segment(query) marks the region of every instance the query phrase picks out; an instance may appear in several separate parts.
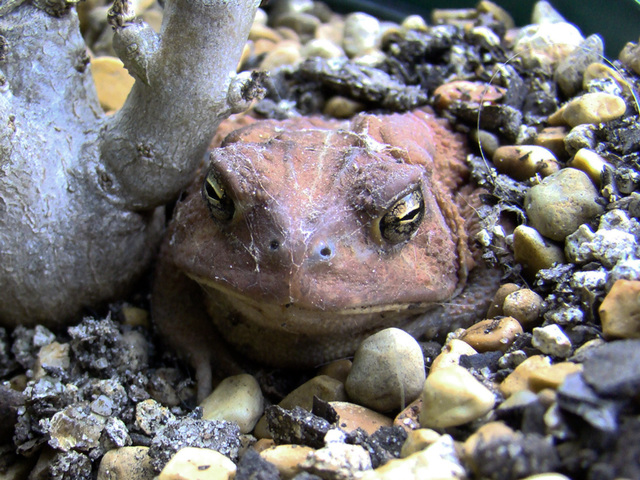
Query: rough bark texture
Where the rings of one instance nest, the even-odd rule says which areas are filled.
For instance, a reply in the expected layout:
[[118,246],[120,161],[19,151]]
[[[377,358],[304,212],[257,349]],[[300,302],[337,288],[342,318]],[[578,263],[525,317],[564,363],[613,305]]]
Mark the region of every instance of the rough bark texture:
[[114,47],[137,82],[123,108],[113,116],[105,117],[98,103],[86,48],[80,34],[72,0],[0,0],[0,325],[45,323],[51,325],[69,321],[84,308],[121,294],[148,264],[163,228],[163,204],[175,197],[190,181],[220,121],[231,113],[245,108],[251,98],[246,89],[252,79],[234,73],[259,0],[167,0],[160,34],[130,16],[128,2],[116,0],[109,19],[115,30]]

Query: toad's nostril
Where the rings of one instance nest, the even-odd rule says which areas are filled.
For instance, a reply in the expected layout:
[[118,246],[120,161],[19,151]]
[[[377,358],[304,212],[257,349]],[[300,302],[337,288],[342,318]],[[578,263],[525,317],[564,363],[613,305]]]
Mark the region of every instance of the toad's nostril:
[[280,247],[280,241],[276,239],[274,239],[270,241],[269,246],[270,250],[273,251],[277,251]]
[[322,249],[321,247],[320,254],[321,256],[326,258],[332,256],[332,251],[330,247],[326,246],[325,245]]

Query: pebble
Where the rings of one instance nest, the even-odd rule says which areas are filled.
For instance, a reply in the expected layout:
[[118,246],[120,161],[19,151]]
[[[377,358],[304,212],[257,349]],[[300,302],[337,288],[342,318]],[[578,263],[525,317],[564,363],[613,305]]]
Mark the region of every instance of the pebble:
[[593,92],[591,93],[586,93],[579,97],[575,98],[547,118],[550,125],[559,125],[566,124],[572,127],[585,124],[597,125],[601,123],[605,123],[620,117],[626,113],[626,103],[620,96],[609,93],[601,92]]
[[301,52],[301,56],[304,58],[315,57],[319,57],[327,59],[343,57],[346,55],[342,48],[331,41],[326,39],[313,39],[303,45]]
[[440,439],[441,435],[434,430],[425,428],[417,428],[419,429],[412,430],[408,432],[407,438],[402,446],[401,452],[400,454],[401,458],[405,458],[415,453],[422,451]]
[[466,355],[470,356],[479,353],[468,343],[459,339],[453,338],[446,343],[443,347],[439,355],[433,361],[429,372],[431,372],[454,365],[459,365],[461,355]]
[[360,405],[348,402],[329,402],[339,416],[339,427],[348,433],[360,428],[370,435],[381,427],[390,427],[393,423],[393,419]]
[[520,480],[571,480],[570,478],[562,474],[558,473],[543,473],[539,474],[533,475],[522,479]]
[[322,367],[318,370],[318,376],[326,375],[327,376],[335,379],[343,383],[345,382],[348,375],[352,367],[352,362],[348,359],[340,359],[332,362]]
[[554,156],[558,159],[566,158],[568,154],[565,147],[565,138],[568,132],[567,128],[563,126],[557,126],[553,127],[545,127],[534,137],[534,144],[545,148],[552,152]]
[[321,22],[317,17],[309,13],[301,12],[293,12],[279,16],[274,23],[274,26],[279,28],[284,27],[289,28],[295,32],[300,38],[303,43],[315,37],[315,32]]
[[175,417],[168,408],[161,405],[154,400],[149,399],[138,403],[136,406],[136,415],[135,424],[138,429],[147,435],[152,436],[165,425],[175,421]]
[[237,423],[240,428],[241,433],[248,433],[252,431],[264,411],[264,400],[257,380],[249,374],[242,374],[225,378],[207,398],[202,402],[203,414],[202,418],[208,420],[224,420]]
[[100,439],[107,420],[104,416],[95,414],[92,412],[87,412],[87,402],[81,402],[72,405],[54,414],[48,426],[48,432],[50,437],[48,441],[49,445],[55,449],[66,451],[72,450],[87,451],[97,448],[100,444]]
[[556,389],[563,383],[567,376],[582,371],[583,368],[581,364],[569,362],[561,362],[545,367],[533,372],[528,381],[529,389],[534,392],[539,392],[547,388]]
[[521,28],[513,48],[514,52],[518,54],[525,68],[541,68],[551,74],[557,64],[564,59],[583,42],[584,38],[575,26],[566,22],[555,22],[529,25]]
[[632,96],[633,94],[632,88],[629,84],[618,71],[603,63],[595,62],[588,66],[583,75],[583,89],[587,90],[591,81],[596,80],[602,80],[611,79],[615,81],[619,88],[623,91],[626,96]]
[[135,82],[134,78],[129,74],[121,60],[115,57],[104,56],[92,59],[91,64],[91,69],[99,101],[101,106],[105,112],[112,112],[121,108]]
[[315,450],[307,446],[286,444],[284,445],[278,445],[264,450],[260,452],[260,456],[265,460],[275,465],[282,477],[286,479],[292,478],[302,471],[300,464],[305,461],[308,455]]
[[536,2],[533,8],[531,20],[533,24],[540,24],[547,23],[551,24],[556,23],[566,22],[563,16],[553,8],[551,4],[546,1],[542,0]]
[[476,10],[477,14],[489,14],[496,20],[503,25],[506,30],[510,29],[515,28],[515,23],[512,17],[506,10],[495,3],[487,0],[481,0],[476,6]]
[[565,148],[569,155],[573,155],[582,148],[594,149],[596,145],[595,135],[596,127],[592,125],[584,124],[586,125],[579,125],[571,129],[564,140]]
[[480,151],[484,153],[487,157],[491,158],[500,145],[500,141],[498,136],[492,133],[485,130],[478,130],[474,129],[471,133],[471,139],[474,144],[478,145]]
[[498,289],[494,295],[492,302],[487,312],[487,317],[492,318],[503,315],[503,306],[505,298],[510,294],[520,289],[519,285],[512,283],[507,283],[501,285]]
[[465,459],[472,459],[473,453],[477,448],[479,444],[486,443],[494,440],[506,438],[507,439],[511,438],[514,434],[514,430],[501,421],[493,421],[483,425],[479,428],[471,435],[467,439],[464,443],[463,448]]
[[419,418],[421,426],[427,428],[444,428],[462,425],[481,417],[490,411],[495,403],[494,394],[483,385],[470,373],[464,368],[456,365],[432,371],[426,380],[422,394],[423,406]]
[[235,477],[236,466],[231,460],[215,450],[191,447],[186,447],[179,450],[166,465],[158,476],[156,480],[229,480]]
[[502,87],[481,82],[474,82],[463,80],[456,80],[444,84],[436,88],[433,94],[435,107],[440,110],[446,109],[458,102],[471,106],[494,104],[498,103],[504,96],[506,89]]
[[67,343],[60,343],[55,341],[46,345],[42,346],[38,352],[36,362],[33,368],[34,372],[34,379],[39,379],[48,374],[52,374],[60,377],[70,368],[70,355],[69,357],[70,345]]
[[640,339],[628,339],[608,342],[589,350],[583,363],[584,370],[582,375],[585,381],[599,394],[606,397],[637,397],[640,392],[640,370],[638,366],[640,362]]
[[535,175],[539,175],[543,178],[557,172],[560,168],[556,158],[552,152],[544,147],[533,145],[508,145],[497,148],[493,156],[493,162],[497,170],[508,175],[516,180],[522,181],[526,180]]
[[503,314],[515,318],[519,323],[523,329],[528,330],[539,321],[540,314],[543,302],[543,298],[535,292],[527,288],[523,288],[511,293],[505,297],[503,304]]
[[585,172],[596,186],[600,187],[602,183],[602,176],[604,169],[610,165],[604,158],[592,150],[585,148],[580,148],[575,154],[572,159],[568,162],[568,166]]
[[425,379],[424,359],[421,347],[414,338],[404,331],[397,328],[390,328],[381,331],[365,339],[355,352],[352,368],[347,378],[345,386],[347,393],[351,399],[358,403],[378,411],[386,411],[403,408],[420,395]]
[[419,414],[422,408],[422,399],[419,397],[406,407],[394,418],[393,425],[401,427],[406,431],[409,432],[420,428],[419,419]]
[[334,96],[327,101],[323,110],[323,114],[331,117],[345,119],[353,116],[363,110],[364,110],[364,104],[342,96]]
[[271,71],[286,65],[293,65],[301,60],[300,46],[295,42],[291,41],[282,41],[272,50],[266,55],[260,64],[259,69],[262,70]]
[[375,48],[378,44],[381,29],[379,20],[371,15],[361,12],[355,12],[346,16],[345,21],[342,46],[344,50],[350,58],[357,57],[365,54],[370,50]]
[[640,75],[640,44],[638,43],[628,42],[625,46],[621,51],[619,55],[619,60],[625,65],[635,72],[636,74]]
[[401,26],[405,30],[428,31],[428,26],[426,22],[422,16],[418,15],[409,15],[402,21]]
[[282,36],[277,32],[273,29],[265,25],[260,24],[254,22],[250,30],[248,39],[255,42],[259,40],[267,40],[275,44],[283,40]]
[[453,439],[448,435],[442,435],[438,440],[425,449],[401,459],[393,459],[375,470],[366,472],[362,475],[361,480],[395,480],[399,479],[408,480],[463,480],[467,478],[466,472],[458,455]]
[[97,476],[97,480],[151,480],[155,478],[156,473],[152,467],[149,455],[149,448],[144,446],[132,446],[109,450],[104,456],[100,462],[99,468]]
[[525,209],[532,227],[544,236],[557,241],[562,241],[582,224],[603,211],[603,207],[597,203],[598,192],[585,172],[572,168],[566,168],[547,177],[539,184],[531,188],[525,196]]
[[369,454],[362,446],[336,442],[330,442],[324,447],[309,453],[305,461],[300,464],[301,469],[312,474],[328,480],[349,480],[359,478],[360,473],[372,468],[371,458]]
[[532,345],[543,353],[562,358],[566,358],[572,353],[572,345],[570,340],[559,325],[555,324],[551,324],[543,327],[534,328],[533,331]]
[[524,390],[528,390],[529,379],[533,373],[537,370],[551,365],[550,358],[542,355],[536,355],[528,358],[521,363],[500,383],[499,388],[500,392],[506,399],[517,392]]
[[603,58],[604,52],[604,44],[602,38],[598,35],[593,34],[586,38],[575,50],[568,54],[566,58],[559,63],[554,74],[554,78],[563,94],[567,97],[572,97],[582,89],[584,73],[591,64],[595,62],[599,62]]
[[603,301],[599,308],[599,314],[602,326],[603,335],[608,339],[623,338],[640,338],[640,281],[617,280]]
[[536,273],[542,269],[550,268],[556,263],[565,263],[565,258],[563,249],[548,239],[545,238],[535,229],[525,225],[520,225],[514,230],[513,239],[514,261],[523,266],[523,272],[531,278],[535,277]]
[[513,317],[503,317],[498,319],[489,319],[478,322],[465,330],[465,332],[459,338],[472,346],[477,352],[500,351],[505,352],[518,337],[523,334],[523,329],[519,322]]

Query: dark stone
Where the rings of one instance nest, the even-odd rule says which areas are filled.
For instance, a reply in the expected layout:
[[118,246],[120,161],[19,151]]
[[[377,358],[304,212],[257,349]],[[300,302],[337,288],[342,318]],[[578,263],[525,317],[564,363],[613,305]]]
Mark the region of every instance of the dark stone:
[[631,397],[640,394],[640,355],[640,339],[609,342],[589,350],[583,364],[584,365],[583,378],[599,395],[610,397]]
[[276,444],[292,444],[305,445],[315,448],[322,448],[324,445],[324,438],[331,426],[328,421],[309,412],[300,407],[296,407],[291,410],[287,410],[281,407],[275,405],[267,408],[265,412],[268,424],[268,428]]
[[369,454],[371,458],[372,466],[374,469],[394,458],[399,458],[401,448],[407,437],[407,432],[401,427],[395,426],[393,427],[381,427],[371,435],[367,435],[365,431],[359,428],[347,434],[346,443],[362,446]]
[[498,360],[502,357],[503,353],[499,351],[494,351],[492,352],[479,353],[472,355],[462,355],[460,358],[460,366],[465,368],[479,371],[486,368],[494,372],[498,369]]
[[258,452],[251,448],[249,448],[237,464],[237,469],[235,477],[235,480],[280,480],[280,476],[278,470],[275,465],[262,458]]
[[336,424],[339,420],[339,416],[334,408],[330,404],[330,403],[314,395],[313,399],[312,412],[313,414],[326,420],[331,424]]

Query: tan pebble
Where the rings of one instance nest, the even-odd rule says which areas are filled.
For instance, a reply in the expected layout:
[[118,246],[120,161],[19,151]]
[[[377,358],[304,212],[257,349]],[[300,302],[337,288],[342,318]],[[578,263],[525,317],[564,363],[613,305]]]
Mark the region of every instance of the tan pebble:
[[487,13],[491,15],[496,20],[503,24],[506,29],[510,29],[515,27],[515,23],[513,19],[509,13],[504,9],[497,4],[493,2],[485,0],[481,0],[476,7],[477,13]]
[[147,328],[150,327],[149,318],[149,314],[148,310],[142,308],[130,306],[124,306],[121,311],[123,318],[125,324],[132,327],[139,326]]
[[267,54],[261,63],[259,69],[269,71],[285,65],[294,65],[301,59],[300,48],[297,44],[289,41],[283,41]]
[[515,368],[515,370],[504,379],[499,386],[499,389],[502,394],[506,398],[519,391],[528,390],[529,384],[528,385],[529,379],[534,372],[539,369],[550,366],[551,364],[549,357],[537,355],[527,359]]
[[465,104],[478,105],[494,104],[503,98],[506,91],[503,87],[479,82],[474,82],[463,80],[457,80],[442,85],[436,88],[433,94],[435,100],[434,104],[437,109],[445,109],[451,106],[455,102],[461,102]]
[[349,57],[352,58],[360,56],[373,48],[377,47],[380,34],[380,23],[378,19],[366,13],[360,12],[349,13],[345,18],[342,46]]
[[350,402],[330,402],[330,404],[336,411],[340,418],[338,426],[345,431],[350,432],[358,428],[361,428],[370,435],[374,433],[377,429],[383,426],[387,427],[392,425],[393,419],[367,408]]
[[621,280],[616,281],[609,292],[605,297],[599,308],[599,312],[603,333],[606,339],[625,338],[640,338],[640,281]]
[[[570,478],[562,474],[558,473],[542,473],[523,478],[520,480],[571,480]],[[625,480],[623,479],[616,479],[619,480]]]
[[326,365],[321,368],[317,372],[319,376],[324,375],[328,376],[337,380],[344,383],[352,366],[351,360],[347,359],[340,359],[332,362]]
[[515,431],[502,422],[498,421],[495,421],[484,424],[479,428],[464,442],[463,449],[465,458],[469,459],[473,458],[473,453],[479,444],[485,444],[491,441],[503,438],[512,438]]
[[458,9],[448,8],[443,9],[435,8],[431,12],[431,22],[436,25],[445,24],[458,24],[467,22],[473,26],[473,22],[477,17],[477,11],[473,8],[462,8]]
[[634,71],[636,74],[640,75],[640,44],[636,43],[629,42],[624,46],[619,55],[619,60],[624,64]]
[[101,460],[97,476],[97,480],[128,480],[132,479],[141,480],[152,480],[156,474],[151,464],[151,459],[148,452],[150,448],[141,446],[133,446],[119,448],[108,451]]
[[500,141],[498,136],[490,132],[483,130],[477,130],[475,129],[471,131],[471,136],[472,142],[478,146],[479,150],[481,150],[488,158],[492,158],[495,152],[500,146]]
[[475,350],[481,353],[491,351],[506,351],[515,340],[519,336],[523,334],[523,330],[519,322],[514,317],[503,317],[499,319],[489,319],[478,322],[470,327],[461,335],[460,339],[472,346]]
[[314,37],[316,28],[322,23],[317,17],[309,13],[299,12],[294,12],[279,16],[276,20],[276,27],[286,27],[291,29],[297,33],[304,42]]
[[254,41],[253,45],[252,54],[255,56],[266,54],[274,50],[277,44],[271,40],[263,39],[259,39]]
[[156,480],[227,480],[231,479],[235,476],[236,466],[231,460],[215,450],[201,448],[185,447],[178,451],[169,461],[158,476]]
[[573,127],[584,124],[591,124],[596,125],[600,123],[604,123],[620,117],[626,112],[626,105],[624,100],[620,96],[602,92],[596,92],[592,93],[587,93],[571,101],[562,108],[562,118],[569,126]]
[[427,31],[428,27],[426,22],[422,16],[418,15],[409,15],[401,22],[401,27],[406,30]]
[[522,288],[516,284],[512,283],[507,283],[500,286],[494,295],[492,302],[488,310],[487,315],[488,318],[493,318],[500,315],[503,315],[503,306],[505,298],[510,294]]
[[493,408],[495,401],[494,394],[483,385],[470,373],[464,368],[456,365],[445,368],[439,369],[430,373],[426,380],[422,394],[423,406],[419,419],[422,427],[429,428],[444,428],[462,425],[483,416]]
[[545,388],[537,392],[538,399],[542,405],[546,408],[550,407],[557,402],[557,393],[555,389],[549,388]]
[[402,447],[400,455],[401,458],[405,458],[414,453],[424,450],[439,439],[441,435],[432,429],[420,428],[408,432],[407,437]]
[[104,111],[114,111],[120,109],[124,103],[132,87],[135,82],[133,77],[128,73],[120,59],[113,57],[99,57],[93,59],[91,63],[91,70],[95,84],[99,102]]
[[350,118],[364,109],[364,105],[359,102],[353,100],[342,96],[334,96],[327,101],[323,110],[323,114],[329,116],[336,118]]
[[632,88],[628,82],[623,77],[619,71],[605,64],[596,62],[589,65],[583,75],[583,87],[586,91],[590,82],[596,79],[613,79],[623,91],[625,95],[632,95]]
[[281,36],[285,40],[292,41],[298,44],[303,43],[299,35],[296,31],[292,29],[287,27],[282,26],[275,29]]
[[530,377],[528,382],[530,391],[538,392],[544,389],[557,389],[568,375],[582,371],[582,365],[570,362],[561,362],[550,366],[542,368],[534,372]]
[[223,420],[237,423],[242,433],[248,433],[252,431],[264,410],[264,399],[259,385],[256,379],[248,373],[225,378],[201,404],[203,411],[203,420]]
[[524,273],[533,278],[539,270],[552,267],[554,263],[565,263],[564,250],[549,239],[544,238],[538,231],[533,228],[524,225],[520,225],[514,231],[513,239],[514,259],[518,264],[522,265]]
[[422,399],[419,397],[401,411],[395,418],[393,422],[393,426],[399,426],[403,428],[408,432],[420,428],[419,419],[418,419],[422,406]]
[[328,40],[320,39],[313,39],[304,45],[301,50],[301,54],[303,58],[318,57],[327,59],[343,57],[345,56],[343,49],[339,46]]
[[493,162],[496,168],[499,172],[504,173],[517,180],[522,181],[528,179],[533,176],[538,175],[544,178],[558,171],[560,167],[555,157],[551,151],[541,146],[529,145],[522,145],[514,146],[503,146],[497,149],[493,156]]
[[64,371],[68,369],[70,365],[70,346],[67,342],[62,344],[55,341],[47,345],[42,346],[39,351],[37,357],[34,367],[33,367],[35,379],[40,379],[47,375],[50,372]]
[[567,157],[564,140],[568,132],[567,128],[563,126],[554,126],[552,127],[547,127],[541,130],[536,136],[534,140],[534,144],[545,148],[552,152],[557,159],[562,159]]
[[271,448],[275,446],[275,442],[273,439],[261,438],[254,443],[251,448],[252,448],[257,452],[259,453],[269,448]]
[[325,24],[322,24],[316,29],[315,38],[318,39],[328,40],[337,45],[342,45],[343,37],[344,21],[339,22],[333,22]]
[[454,365],[459,365],[460,357],[463,355],[473,355],[478,353],[473,347],[466,342],[458,339],[452,339],[443,347],[439,355],[433,360],[430,371],[433,372],[439,369],[448,367]]
[[510,316],[516,319],[524,329],[529,329],[538,322],[543,301],[543,298],[535,292],[529,289],[521,289],[510,294],[505,298],[503,306],[504,315]]
[[265,460],[275,465],[283,479],[290,479],[302,471],[300,464],[305,461],[308,455],[314,451],[311,447],[296,445],[280,445],[269,448],[260,452],[261,457]]
[[594,184],[599,187],[602,182],[602,174],[605,168],[610,165],[604,158],[592,150],[585,148],[581,148],[567,164],[569,167],[578,169],[586,173]]

